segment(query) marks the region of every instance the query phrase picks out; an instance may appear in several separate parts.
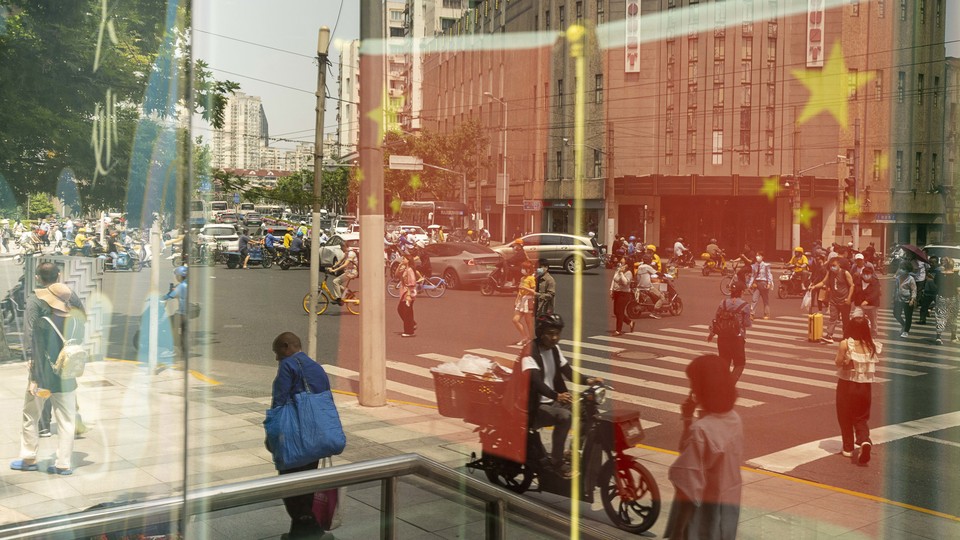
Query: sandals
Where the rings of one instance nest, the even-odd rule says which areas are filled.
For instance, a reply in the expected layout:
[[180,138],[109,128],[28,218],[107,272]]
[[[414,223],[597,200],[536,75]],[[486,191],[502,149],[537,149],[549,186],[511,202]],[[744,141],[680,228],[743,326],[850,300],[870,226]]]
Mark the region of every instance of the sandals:
[[25,463],[24,460],[15,460],[10,463],[10,467],[12,470],[23,471],[37,471],[38,469],[36,462],[30,463]]

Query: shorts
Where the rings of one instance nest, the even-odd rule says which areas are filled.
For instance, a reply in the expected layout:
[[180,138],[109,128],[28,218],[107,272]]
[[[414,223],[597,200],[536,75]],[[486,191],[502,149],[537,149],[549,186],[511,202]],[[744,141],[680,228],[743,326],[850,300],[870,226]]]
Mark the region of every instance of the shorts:
[[244,259],[249,255],[249,249],[247,248],[242,248],[244,249],[240,249],[240,256],[243,260]]
[[522,313],[532,313],[533,311],[532,305],[533,295],[525,295],[523,296],[518,296],[515,302],[515,311]]

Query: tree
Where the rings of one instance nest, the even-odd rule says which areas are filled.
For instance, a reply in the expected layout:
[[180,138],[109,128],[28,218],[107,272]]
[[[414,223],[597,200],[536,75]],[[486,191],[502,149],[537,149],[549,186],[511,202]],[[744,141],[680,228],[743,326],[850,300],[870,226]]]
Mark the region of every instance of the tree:
[[31,219],[39,219],[44,218],[55,213],[55,207],[50,197],[44,193],[36,193],[28,197],[29,202],[28,211]]

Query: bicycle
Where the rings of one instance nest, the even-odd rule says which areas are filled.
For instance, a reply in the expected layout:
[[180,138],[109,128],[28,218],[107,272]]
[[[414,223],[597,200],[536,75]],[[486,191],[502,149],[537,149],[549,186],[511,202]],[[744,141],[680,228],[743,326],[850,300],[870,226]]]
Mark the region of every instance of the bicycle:
[[[317,305],[317,315],[323,315],[333,301],[334,295],[328,286],[327,281],[330,274],[324,270],[324,278],[321,282],[318,292]],[[360,302],[359,298],[355,292],[346,287],[341,297],[343,304],[351,314],[359,315],[360,311]],[[304,296],[302,304],[304,311],[309,315],[310,295],[309,293]]]
[[720,287],[721,293],[725,296],[730,296],[730,287],[733,282],[738,279],[738,275],[741,265],[740,260],[736,260],[723,268],[721,272],[723,276],[720,282]]
[[[428,297],[435,298],[439,298],[443,296],[447,287],[446,281],[441,277],[434,276],[430,277],[425,277],[421,276],[417,281],[417,292],[424,292]],[[400,278],[391,278],[387,285],[387,293],[394,298],[399,298],[402,288],[402,284]]]

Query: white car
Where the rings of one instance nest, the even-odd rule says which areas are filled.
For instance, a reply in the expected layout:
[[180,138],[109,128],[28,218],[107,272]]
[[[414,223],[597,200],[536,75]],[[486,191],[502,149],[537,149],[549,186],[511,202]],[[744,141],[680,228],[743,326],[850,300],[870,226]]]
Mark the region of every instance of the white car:
[[204,225],[199,234],[199,242],[204,243],[209,243],[218,242],[222,243],[225,251],[232,252],[239,251],[239,237],[236,227],[232,224],[215,223]]
[[351,223],[346,220],[341,219],[337,220],[333,223],[333,232],[335,235],[346,234],[351,232]]
[[399,225],[397,229],[400,235],[405,235],[408,233],[412,233],[414,243],[421,241],[425,244],[429,243],[429,235],[422,227],[413,225]]
[[322,246],[320,250],[320,263],[321,267],[330,267],[338,263],[344,259],[344,253],[348,247],[355,247],[359,248],[359,233],[345,233],[335,235],[329,239],[327,243]]

